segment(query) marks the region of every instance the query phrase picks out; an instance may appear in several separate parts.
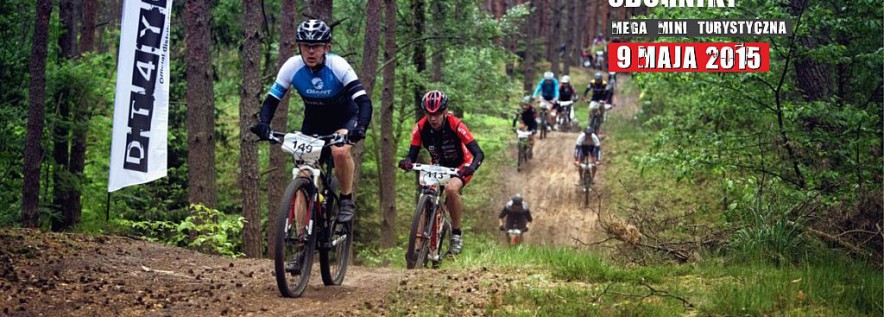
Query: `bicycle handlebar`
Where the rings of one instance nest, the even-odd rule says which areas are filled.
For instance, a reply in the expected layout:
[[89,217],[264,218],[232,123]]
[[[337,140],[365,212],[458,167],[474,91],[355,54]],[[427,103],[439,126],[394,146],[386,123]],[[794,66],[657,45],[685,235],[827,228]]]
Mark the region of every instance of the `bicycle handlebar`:
[[[350,143],[348,134],[341,134],[336,132],[328,135],[308,135],[315,138],[327,141],[326,146]],[[271,131],[268,141],[273,144],[277,144],[282,143],[284,138],[287,133]]]

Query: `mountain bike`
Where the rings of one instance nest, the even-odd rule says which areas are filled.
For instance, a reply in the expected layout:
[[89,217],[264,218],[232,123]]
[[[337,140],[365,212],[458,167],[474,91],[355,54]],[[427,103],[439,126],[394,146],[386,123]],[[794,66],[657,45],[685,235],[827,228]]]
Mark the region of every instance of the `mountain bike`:
[[605,61],[605,55],[604,51],[599,50],[601,51],[596,51],[595,64],[596,62],[596,68],[600,70],[605,70],[607,69]]
[[590,113],[589,125],[596,133],[600,133],[600,127],[603,121],[603,116],[602,109],[604,102],[596,101],[590,101],[590,107],[589,105]]
[[405,255],[407,269],[425,267],[431,262],[433,268],[437,268],[450,249],[450,245],[446,246],[447,240],[451,233],[451,225],[446,216],[447,209],[444,202],[444,187],[457,173],[457,169],[442,166],[414,163],[411,171],[419,171],[420,194],[413,217],[407,250]]
[[349,143],[348,136],[336,133],[322,136],[309,136],[299,132],[285,133],[271,132],[270,142],[279,143],[284,151],[291,154],[296,167],[292,171],[292,179],[285,191],[280,203],[274,249],[274,265],[277,284],[281,295],[285,297],[300,297],[307,286],[314,261],[312,256],[319,251],[321,275],[324,285],[340,285],[346,273],[353,239],[351,223],[341,223],[336,221],[339,199],[337,192],[338,182],[333,173],[333,161],[330,157],[330,146],[339,146]]
[[520,130],[516,130],[518,141],[518,156],[517,171],[521,171],[523,167],[531,157],[531,150],[530,139],[531,131]]
[[505,232],[507,237],[507,241],[510,246],[517,246],[522,243],[522,237],[523,231],[519,229],[515,228],[514,228],[503,231]]
[[572,117],[572,105],[574,101],[569,100],[567,101],[560,101],[561,108],[561,112],[557,120],[557,124],[559,125],[561,131],[565,131],[566,132],[570,131],[571,127]]
[[552,106],[551,102],[541,98],[540,101],[539,108],[541,109],[540,116],[539,128],[540,132],[540,139],[545,139],[550,125],[548,120],[549,111]]
[[583,202],[585,207],[589,207],[589,202],[590,192],[592,191],[593,177],[592,169],[595,168],[593,163],[589,162],[589,157],[592,155],[588,153],[584,153],[584,154],[580,161],[579,166],[579,173],[580,183],[582,187],[584,202]]

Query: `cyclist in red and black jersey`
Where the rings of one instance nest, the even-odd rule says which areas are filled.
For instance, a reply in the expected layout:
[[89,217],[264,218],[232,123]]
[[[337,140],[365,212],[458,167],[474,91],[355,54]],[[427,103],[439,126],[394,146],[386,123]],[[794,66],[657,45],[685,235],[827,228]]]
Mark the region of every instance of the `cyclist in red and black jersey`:
[[450,181],[445,187],[447,197],[447,206],[452,218],[451,253],[458,254],[462,251],[462,240],[461,224],[463,204],[459,192],[461,188],[467,184],[484,159],[484,154],[466,126],[460,119],[447,112],[448,99],[444,93],[438,90],[432,90],[424,95],[421,101],[421,107],[424,112],[425,116],[415,124],[412,133],[412,139],[407,157],[401,160],[398,165],[401,169],[408,170],[412,169],[412,163],[416,160],[421,146],[427,148],[433,163],[448,167],[458,168],[458,176]]

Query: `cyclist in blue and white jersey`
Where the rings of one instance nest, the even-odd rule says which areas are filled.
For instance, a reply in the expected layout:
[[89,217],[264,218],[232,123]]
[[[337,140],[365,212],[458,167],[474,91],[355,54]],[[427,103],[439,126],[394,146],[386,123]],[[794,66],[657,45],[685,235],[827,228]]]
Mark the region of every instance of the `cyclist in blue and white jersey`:
[[[348,135],[350,141],[355,142],[364,139],[372,114],[372,104],[354,70],[345,59],[337,55],[330,53],[332,30],[326,23],[320,20],[311,19],[303,22],[298,26],[296,40],[301,54],[288,59],[280,69],[276,79],[262,105],[259,115],[259,122],[250,130],[263,140],[269,138],[271,129],[270,124],[279,103],[289,89],[294,88],[304,101],[305,107],[301,132],[308,135],[327,135],[336,132]],[[351,222],[356,212],[353,200],[353,179],[355,164],[350,154],[352,143],[338,147],[332,147],[332,156],[334,163],[336,176],[340,183],[340,208],[337,220],[341,222]]]
[[[557,101],[559,97],[559,84],[553,73],[549,71],[544,73],[543,78],[539,81],[535,90],[532,96],[536,101],[538,95],[540,95],[543,99],[551,104],[549,111],[547,121],[553,123],[557,107]],[[547,127],[549,130],[551,127]]]

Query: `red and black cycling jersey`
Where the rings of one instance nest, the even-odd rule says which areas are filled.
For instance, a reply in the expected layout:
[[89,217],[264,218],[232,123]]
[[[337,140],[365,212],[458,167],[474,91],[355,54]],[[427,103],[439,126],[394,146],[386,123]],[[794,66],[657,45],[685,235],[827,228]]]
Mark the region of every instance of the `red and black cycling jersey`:
[[413,127],[411,145],[407,158],[414,163],[421,146],[427,148],[433,163],[444,166],[457,168],[468,163],[476,171],[484,158],[484,154],[466,126],[460,119],[448,113],[440,130],[433,129],[425,117],[418,121]]

